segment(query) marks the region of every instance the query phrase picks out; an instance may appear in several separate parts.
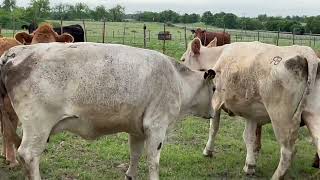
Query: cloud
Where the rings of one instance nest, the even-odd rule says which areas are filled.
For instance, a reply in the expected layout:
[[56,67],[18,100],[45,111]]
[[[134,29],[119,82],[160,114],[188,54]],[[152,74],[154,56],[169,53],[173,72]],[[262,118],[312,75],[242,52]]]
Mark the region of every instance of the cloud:
[[[171,9],[180,13],[197,13],[201,14],[204,12],[209,10],[215,13],[221,11],[234,13],[239,16],[256,16],[259,14],[264,14],[276,16],[297,15],[301,16],[304,15],[319,15],[320,1],[318,0],[279,0],[275,1],[271,0],[268,1],[264,0],[225,0],[221,1],[205,0],[195,0],[193,1],[181,0],[113,0],[69,0],[68,3],[73,4],[80,2],[86,3],[90,7],[92,8],[99,5],[105,5],[108,9],[118,4],[125,6],[127,13],[133,13],[139,11],[154,11],[159,12],[164,10]],[[29,3],[29,1],[23,0],[17,0],[17,4],[20,6],[27,6]],[[52,6],[60,3],[64,3],[67,1],[57,0],[51,0],[50,2]]]

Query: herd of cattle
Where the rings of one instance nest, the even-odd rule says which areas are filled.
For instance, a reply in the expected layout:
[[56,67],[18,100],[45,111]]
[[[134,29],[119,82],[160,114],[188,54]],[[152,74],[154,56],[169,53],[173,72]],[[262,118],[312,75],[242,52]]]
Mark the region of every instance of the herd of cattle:
[[[247,151],[245,164],[243,169],[245,173],[251,175],[255,173],[256,163],[261,147],[261,126],[271,122],[277,139],[280,145],[280,162],[271,179],[283,179],[290,165],[295,152],[295,143],[300,125],[306,125],[312,136],[318,153],[320,153],[320,95],[320,72],[319,68],[320,61],[313,49],[303,46],[279,47],[258,42],[246,42],[230,43],[230,35],[226,33],[211,33],[198,29],[194,31],[195,37],[189,44],[179,63],[172,58],[155,51],[113,44],[84,43],[78,26],[71,26],[74,31],[63,28],[63,35],[46,23],[33,31],[17,33],[14,39],[0,37],[0,89],[1,131],[4,140],[2,154],[12,167],[18,165],[16,151],[26,169],[26,177],[33,180],[41,179],[39,168],[40,158],[50,136],[65,130],[77,134],[86,139],[93,139],[108,134],[126,131],[129,135],[130,155],[130,165],[125,175],[126,179],[136,179],[139,159],[145,144],[147,154],[150,179],[159,179],[159,166],[160,154],[168,126],[174,121],[188,115],[194,115],[210,119],[209,138],[203,153],[206,157],[213,155],[215,137],[219,128],[221,109],[231,116],[236,115],[246,118],[246,124],[243,136]],[[22,140],[16,133],[18,121],[21,122],[23,133]],[[318,167],[319,160],[315,159]]]

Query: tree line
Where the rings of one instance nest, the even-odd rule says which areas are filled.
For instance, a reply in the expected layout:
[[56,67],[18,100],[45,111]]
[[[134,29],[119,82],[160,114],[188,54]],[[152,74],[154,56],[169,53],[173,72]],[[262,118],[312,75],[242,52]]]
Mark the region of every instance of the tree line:
[[239,17],[235,14],[222,12],[214,13],[207,11],[200,15],[195,13],[187,14],[180,14],[171,10],[167,10],[160,12],[153,12],[145,11],[132,14],[125,14],[125,7],[118,5],[109,9],[102,5],[92,8],[84,3],[78,3],[74,4],[62,3],[51,7],[49,0],[30,0],[29,7],[20,7],[16,6],[16,0],[4,0],[0,7],[0,22],[3,27],[11,28],[14,26],[18,27],[22,24],[29,23],[32,21],[41,22],[48,19],[59,20],[79,20],[83,19],[100,21],[103,20],[117,22],[132,20],[146,22],[185,23],[183,24],[192,23],[203,22],[203,23],[221,28],[251,30],[263,30],[274,31],[293,32],[297,34],[311,33],[309,32],[320,34],[320,16],[313,16],[309,17],[305,16],[296,16],[278,17],[268,16],[265,14],[259,15],[256,17]]

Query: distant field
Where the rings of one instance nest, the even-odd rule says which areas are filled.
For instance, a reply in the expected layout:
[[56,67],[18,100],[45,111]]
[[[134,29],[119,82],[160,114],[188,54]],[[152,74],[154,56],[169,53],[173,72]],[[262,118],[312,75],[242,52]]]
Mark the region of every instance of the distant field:
[[[230,117],[223,113],[221,120],[221,127],[216,141],[215,154],[214,158],[206,158],[202,156],[202,151],[206,143],[209,125],[208,120],[192,117],[177,123],[170,130],[168,134],[165,147],[161,153],[160,168],[160,178],[169,180],[176,179],[262,179],[270,179],[277,166],[279,159],[279,147],[273,133],[272,126],[268,125],[263,129],[262,150],[260,157],[257,163],[256,175],[252,177],[247,177],[242,171],[245,160],[246,150],[242,138],[242,134],[244,127],[244,121],[240,118]],[[113,135],[103,137],[96,141],[86,141],[77,136],[67,133],[62,133],[52,137],[48,146],[47,151],[43,154],[40,166],[43,178],[51,180],[60,179],[68,180],[75,179],[95,180],[124,179],[124,169],[117,166],[129,162],[129,154],[127,140],[128,136],[124,133]],[[315,148],[310,141],[309,133],[305,128],[301,128],[297,145],[297,153],[290,169],[288,176],[291,179],[320,179],[320,171],[311,167],[315,151]],[[166,41],[166,54],[179,59],[185,50],[185,46],[183,36],[183,30],[176,27],[166,27],[173,35],[174,41]],[[139,47],[143,47],[142,32],[143,23],[126,23],[126,31],[125,44]],[[108,43],[122,43],[122,38],[124,23],[115,23],[107,22],[107,37],[106,39]],[[150,43],[147,39],[147,48],[162,51],[162,41],[157,40],[157,33],[163,30],[162,24],[154,23],[146,23],[148,31],[150,28],[151,36]],[[92,22],[87,22],[86,25],[88,29],[88,41],[98,42],[102,42],[102,23]],[[21,168],[9,170],[2,159],[0,162],[0,180],[5,179],[24,179]],[[147,179],[148,172],[145,155],[140,161],[139,172],[140,179]],[[135,42],[132,31],[137,31]],[[191,32],[187,32],[188,39],[192,38]],[[80,22],[64,22],[64,24],[72,24]],[[13,33],[8,31],[10,37]],[[182,32],[180,41],[180,34],[178,31]]]

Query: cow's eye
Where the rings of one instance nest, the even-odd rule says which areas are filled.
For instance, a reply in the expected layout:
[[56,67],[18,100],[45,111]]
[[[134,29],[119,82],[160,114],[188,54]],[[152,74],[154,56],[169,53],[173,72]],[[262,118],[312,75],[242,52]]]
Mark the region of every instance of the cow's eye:
[[185,58],[181,59],[182,62],[186,61],[185,60]]
[[207,70],[202,68],[200,69],[198,70],[200,71],[205,71]]

